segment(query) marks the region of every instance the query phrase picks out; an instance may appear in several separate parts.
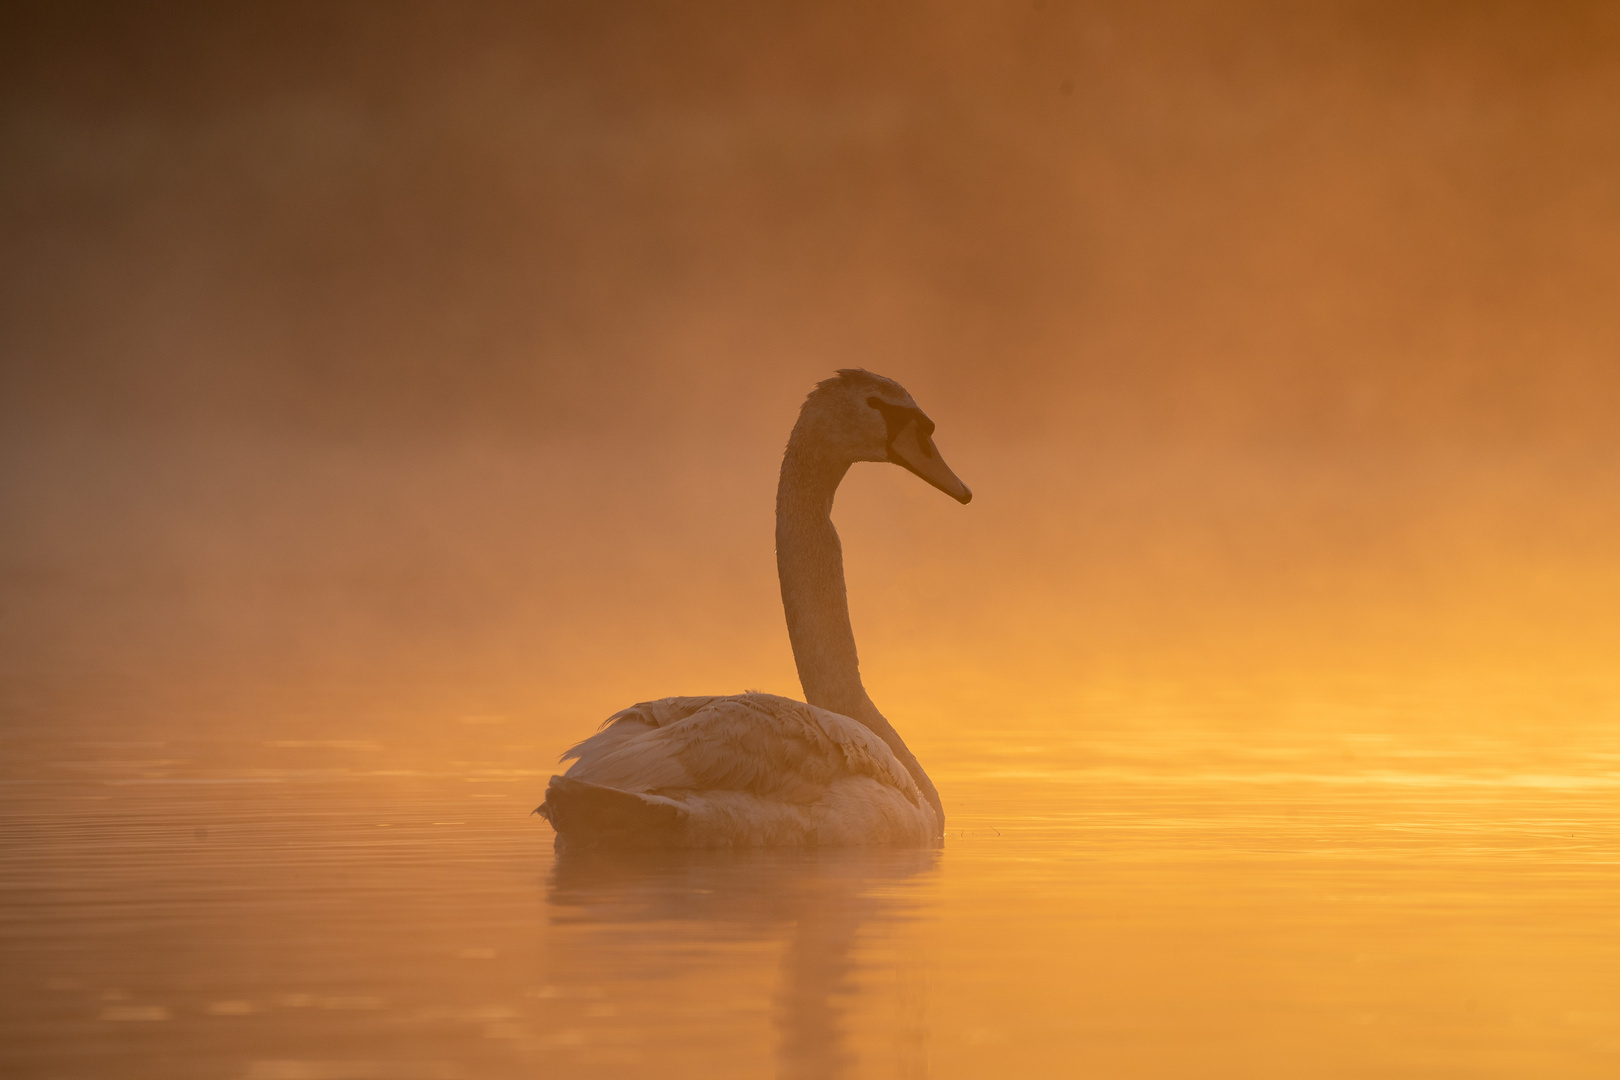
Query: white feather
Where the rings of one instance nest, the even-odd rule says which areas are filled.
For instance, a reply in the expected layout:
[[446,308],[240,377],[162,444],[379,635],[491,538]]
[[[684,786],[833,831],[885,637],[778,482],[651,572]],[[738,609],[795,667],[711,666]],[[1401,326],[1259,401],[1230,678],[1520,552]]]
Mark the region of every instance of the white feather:
[[575,759],[565,776],[593,784],[672,800],[686,809],[688,846],[829,845],[923,842],[936,833],[934,815],[909,775],[882,740],[853,719],[786,698],[756,692],[727,697],[679,697],[638,704],[611,717],[602,730],[565,753],[563,760]]

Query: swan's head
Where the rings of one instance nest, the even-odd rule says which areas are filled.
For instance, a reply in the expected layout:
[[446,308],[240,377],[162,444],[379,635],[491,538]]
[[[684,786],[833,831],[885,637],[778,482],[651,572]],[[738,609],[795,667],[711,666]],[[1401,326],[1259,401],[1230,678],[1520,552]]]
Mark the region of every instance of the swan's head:
[[900,465],[965,505],[972,499],[971,491],[944,462],[932,438],[935,426],[900,383],[861,369],[841,369],[835,377],[819,383],[806,402],[801,419],[812,422],[817,437],[827,450],[851,463],[858,461],[885,461]]

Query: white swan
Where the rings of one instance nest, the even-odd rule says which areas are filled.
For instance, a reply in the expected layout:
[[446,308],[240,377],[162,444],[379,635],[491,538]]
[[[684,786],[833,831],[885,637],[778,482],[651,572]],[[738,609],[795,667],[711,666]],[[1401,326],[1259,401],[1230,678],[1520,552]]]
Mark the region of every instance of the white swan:
[[972,494],[942,461],[931,439],[934,425],[898,383],[863,370],[846,369],[817,385],[803,405],[784,454],[777,495],[776,560],[790,640],[807,704],[759,692],[717,697],[675,697],[638,704],[609,717],[600,731],[566,752],[560,760],[576,759],[565,775],[553,777],[538,812],[553,823],[559,848],[598,846],[708,847],[797,846],[928,843],[943,835],[944,816],[939,796],[921,765],[863,690],[848,612],[840,544],[830,516],[836,489],[854,461],[890,461],[903,467],[965,504]]

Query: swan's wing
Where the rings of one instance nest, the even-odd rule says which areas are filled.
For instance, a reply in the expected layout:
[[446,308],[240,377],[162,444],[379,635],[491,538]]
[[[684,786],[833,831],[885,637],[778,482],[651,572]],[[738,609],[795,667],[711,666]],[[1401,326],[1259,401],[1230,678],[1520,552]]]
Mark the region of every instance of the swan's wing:
[[[906,795],[909,802],[918,803],[921,797],[912,778],[885,743],[865,726],[846,716],[790,699],[762,693],[750,693],[734,699],[772,720],[765,729],[780,732],[800,746],[814,748],[813,763],[831,765],[828,781],[840,774],[867,776]],[[691,753],[701,760],[707,756],[703,747],[693,747]],[[757,753],[751,760],[759,761]]]
[[674,698],[640,704],[615,715],[604,729],[564,755],[576,759],[567,776],[627,791],[720,790],[741,791],[788,802],[811,802],[841,775],[865,775],[901,792],[914,805],[921,799],[913,780],[878,737],[851,719],[774,695],[753,693],[719,698]]
[[717,696],[677,696],[636,704],[609,717],[600,727],[604,730],[612,726],[624,723],[637,723],[652,727],[663,727],[684,719],[714,702],[725,698]]
[[568,771],[567,775],[612,786],[622,786],[597,778],[619,770],[606,768],[602,763],[611,757],[621,757],[627,748],[636,744],[639,738],[658,729],[683,720],[719,699],[713,696],[696,697],[674,697],[639,703],[612,715],[600,725],[598,732],[565,751],[559,758],[560,762],[577,761]]

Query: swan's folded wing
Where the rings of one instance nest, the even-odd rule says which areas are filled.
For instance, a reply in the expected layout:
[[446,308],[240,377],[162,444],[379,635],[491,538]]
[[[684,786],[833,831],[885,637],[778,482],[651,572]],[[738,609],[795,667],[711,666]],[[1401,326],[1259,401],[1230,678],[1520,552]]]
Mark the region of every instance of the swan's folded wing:
[[708,704],[714,698],[668,698],[656,701],[639,703],[609,717],[598,732],[567,750],[559,760],[575,762],[564,774],[570,778],[626,791],[643,792],[660,788],[691,787],[691,778],[671,752],[668,739],[658,737],[661,729],[688,717]]
[[789,802],[813,802],[845,768],[837,747],[805,705],[770,695],[748,694],[718,700],[668,731],[679,744],[676,753],[700,789],[741,791]]
[[567,757],[577,758],[565,775],[595,784],[639,792],[679,790],[735,790],[759,794],[800,793],[830,770],[830,743],[819,753],[803,744],[802,724],[785,723],[747,704],[748,695],[714,698],[675,698],[640,704],[615,715],[604,729],[569,751]]
[[741,791],[790,802],[811,802],[841,775],[865,775],[900,791],[914,804],[920,797],[911,778],[879,738],[851,719],[774,695],[752,693],[730,697],[674,698],[636,705],[612,717],[605,729],[578,745],[564,757],[578,758],[567,776],[628,791],[719,790]]
[[599,726],[598,732],[565,751],[559,758],[560,763],[578,759],[582,762],[590,762],[623,746],[626,742],[655,729],[679,722],[717,699],[713,696],[674,697],[639,703],[613,714]]
[[663,727],[683,720],[714,702],[727,698],[712,696],[678,696],[638,703],[611,716],[601,726],[602,730],[623,723],[638,723],[650,727]]
[[882,739],[863,725],[846,716],[806,705],[800,705],[815,714],[818,722],[840,751],[847,770],[853,774],[867,776],[906,795],[907,799],[915,805],[921,803],[922,797],[913,778]]

